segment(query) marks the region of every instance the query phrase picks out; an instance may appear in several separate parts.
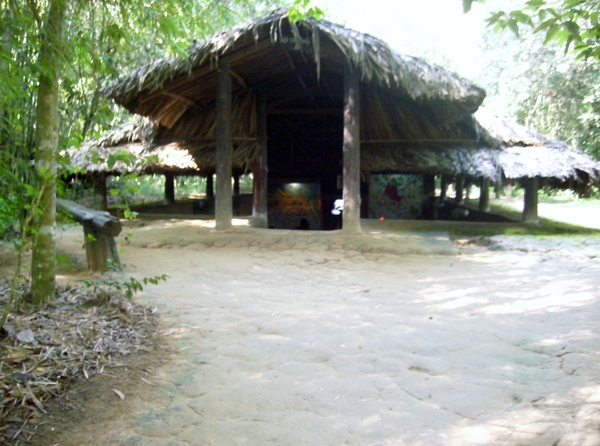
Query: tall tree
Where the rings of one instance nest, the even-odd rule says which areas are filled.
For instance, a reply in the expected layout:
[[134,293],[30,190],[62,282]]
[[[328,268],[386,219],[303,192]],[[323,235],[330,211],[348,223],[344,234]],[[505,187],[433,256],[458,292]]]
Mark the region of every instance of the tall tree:
[[35,221],[35,240],[32,257],[32,287],[32,302],[37,304],[49,301],[54,297],[55,289],[56,254],[54,233],[55,227],[56,183],[58,140],[58,118],[60,63],[61,57],[60,52],[63,45],[63,31],[66,6],[66,0],[50,0],[46,22],[43,28],[42,43],[39,61],[39,75],[38,100],[36,114],[36,131],[35,170],[40,195],[40,212]]
[[[592,54],[586,54],[577,37],[568,38],[578,29],[590,28],[580,34],[581,39],[588,39],[585,49],[600,48],[600,41],[593,37],[591,29],[597,21],[599,1],[560,1],[532,1],[521,3],[525,9],[514,9],[509,12],[492,10],[500,1],[490,5],[492,12],[488,20],[490,31],[485,33],[487,69],[483,76],[477,80],[488,92],[486,103],[494,108],[502,108],[524,125],[530,126],[580,148],[592,156],[600,157],[600,60]],[[502,33],[491,32],[491,27],[496,30],[509,29],[514,32]],[[586,18],[595,8],[596,14],[588,22]],[[568,22],[579,19],[578,28]],[[466,11],[472,2],[464,0]],[[546,21],[539,23],[540,17],[548,17]]]
[[[0,150],[0,172],[14,174],[15,160],[24,160],[24,167],[31,156],[31,151],[35,151],[35,175],[42,198],[40,204],[41,214],[36,217],[36,236],[32,264],[32,297],[34,302],[43,302],[53,298],[55,289],[54,203],[56,192],[57,161],[58,148],[78,143],[88,136],[95,136],[118,118],[119,109],[102,100],[99,94],[101,83],[156,57],[185,51],[193,39],[201,38],[237,21],[274,6],[291,5],[297,19],[307,13],[314,16],[321,14],[320,10],[311,6],[309,0],[232,0],[228,1],[196,0],[0,0],[0,81]],[[21,212],[18,205],[9,207],[0,202],[0,236],[3,229],[3,214]],[[0,178],[0,192],[8,189],[7,197],[14,197],[14,183],[8,184],[3,174]],[[18,181],[27,181],[27,168],[22,175],[12,175]],[[59,82],[62,67],[63,79]]]

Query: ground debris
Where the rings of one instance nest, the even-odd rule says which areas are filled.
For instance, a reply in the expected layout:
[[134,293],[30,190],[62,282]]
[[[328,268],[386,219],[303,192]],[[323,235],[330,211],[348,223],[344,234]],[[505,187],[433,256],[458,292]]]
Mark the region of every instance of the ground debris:
[[[73,287],[62,287],[57,290],[57,299],[45,307],[29,309],[11,314],[3,328],[4,337],[0,338],[0,444],[21,444],[30,440],[46,412],[44,405],[49,399],[60,398],[74,378],[88,378],[95,374],[101,374],[105,369],[123,366],[119,359],[140,350],[148,350],[157,331],[156,318],[153,310],[133,303],[121,296],[114,295],[107,299],[99,299],[92,289]],[[10,292],[9,283],[0,281],[0,311],[2,311]]]

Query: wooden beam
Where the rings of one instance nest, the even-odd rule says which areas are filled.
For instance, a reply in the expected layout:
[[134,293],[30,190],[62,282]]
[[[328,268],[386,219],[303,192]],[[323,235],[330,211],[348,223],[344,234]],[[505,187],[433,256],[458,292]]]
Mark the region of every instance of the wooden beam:
[[247,84],[241,75],[237,74],[236,72],[232,70],[231,73],[231,74],[245,90],[246,89],[248,88]]
[[287,50],[283,49],[284,54],[285,54],[289,64],[292,71],[296,71],[296,67],[294,62],[293,59],[290,54]]
[[[208,144],[217,142],[217,138],[192,137],[194,138],[185,138],[186,141],[191,142],[203,144]],[[233,143],[240,142],[252,142],[257,141],[257,137],[232,137],[231,139]],[[171,143],[175,143],[178,141],[177,138],[171,138],[160,138],[156,140],[156,145],[166,145]]]
[[360,94],[359,90],[360,84],[360,76],[358,68],[347,64],[344,70],[344,105],[343,118],[344,122],[343,139],[343,192],[344,208],[342,218],[342,231],[347,234],[361,233],[360,218]]
[[231,226],[233,214],[232,203],[232,186],[231,182],[232,172],[232,145],[231,122],[232,99],[231,90],[231,66],[229,58],[221,58],[218,63],[217,76],[216,126],[216,173],[217,177],[215,211],[216,230],[228,230]]
[[267,112],[270,115],[334,115],[339,116],[341,109],[272,109]]
[[164,91],[160,94],[174,98],[183,102],[195,108],[197,105],[194,101],[182,95],[168,91]]
[[268,228],[268,174],[267,151],[267,111],[266,113],[267,103],[266,96],[261,88],[257,92],[257,135],[258,139],[257,158],[254,163],[252,170],[253,174],[253,223],[253,227]]
[[527,177],[522,180],[525,191],[524,198],[523,221],[524,223],[533,224],[539,224],[538,211],[538,177]]
[[121,266],[116,245],[114,238],[120,234],[122,229],[119,219],[109,214],[108,212],[89,209],[81,205],[68,200],[56,199],[56,208],[71,215],[74,220],[82,224],[84,231],[84,242],[86,250],[86,258],[89,271],[101,272],[106,268],[108,259],[112,261],[114,267],[121,269]]
[[361,140],[361,144],[384,144],[407,143],[438,143],[442,142],[461,143],[476,143],[478,140],[470,139],[417,139],[419,140],[411,139],[384,139],[380,140]]

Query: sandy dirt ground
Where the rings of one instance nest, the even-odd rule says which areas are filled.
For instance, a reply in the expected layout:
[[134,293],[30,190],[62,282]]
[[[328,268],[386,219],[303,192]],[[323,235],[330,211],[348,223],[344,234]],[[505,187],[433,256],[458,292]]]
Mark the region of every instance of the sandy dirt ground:
[[[169,281],[147,288],[135,300],[157,307],[175,352],[168,364],[148,377],[147,396],[129,402],[127,413],[109,420],[79,426],[59,444],[172,446],[195,445],[386,445],[411,446],[515,445],[600,446],[600,238],[541,238],[495,237],[486,246],[454,245],[443,232],[399,233],[373,223],[361,237],[296,231],[265,231],[239,228],[228,234],[213,233],[206,221],[159,221],[125,229],[118,241],[127,275],[141,278],[167,273]],[[74,227],[61,233],[59,248],[84,263],[81,228]]]

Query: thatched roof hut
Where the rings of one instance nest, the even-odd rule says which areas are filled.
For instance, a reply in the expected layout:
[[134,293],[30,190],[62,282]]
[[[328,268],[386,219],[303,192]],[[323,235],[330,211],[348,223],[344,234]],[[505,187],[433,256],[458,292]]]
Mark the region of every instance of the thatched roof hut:
[[[256,92],[260,89],[267,97],[270,173],[278,175],[309,176],[314,174],[314,166],[329,166],[331,171],[339,171],[343,128],[343,69],[349,63],[361,71],[361,143],[367,153],[386,152],[393,148],[401,150],[454,147],[476,147],[481,142],[471,116],[482,102],[485,92],[467,80],[422,59],[395,53],[383,42],[373,37],[324,21],[309,20],[290,23],[286,11],[278,11],[192,45],[186,58],[164,58],[142,67],[104,89],[105,94],[132,112],[149,117],[161,126],[154,143],[159,147],[174,142],[184,145],[197,160],[207,162],[216,140],[216,75],[218,60],[226,57],[231,61],[232,87],[232,139],[235,150],[242,150],[246,157],[246,165],[251,165],[256,153],[257,123]],[[371,170],[366,163],[363,172]]]
[[[394,53],[382,40],[328,22],[311,19],[291,23],[285,11],[280,10],[191,45],[186,57],[167,57],[141,67],[104,88],[104,94],[134,113],[148,118],[143,131],[134,129],[109,136],[87,148],[101,150],[112,144],[137,154],[152,153],[159,156],[159,163],[140,168],[144,171],[176,173],[174,159],[182,159],[181,168],[204,174],[217,173],[217,203],[228,209],[231,170],[253,171],[255,179],[255,209],[258,215],[266,215],[266,177],[308,179],[320,184],[323,196],[339,196],[337,177],[344,175],[345,225],[347,215],[354,215],[354,224],[357,228],[360,178],[372,173],[411,173],[473,176],[497,180],[503,175],[518,175],[519,151],[491,137],[472,116],[485,98],[485,91],[455,74],[419,58]],[[229,217],[217,210],[217,226]],[[108,165],[99,165],[97,169],[109,172]],[[592,170],[578,171],[592,176]]]

